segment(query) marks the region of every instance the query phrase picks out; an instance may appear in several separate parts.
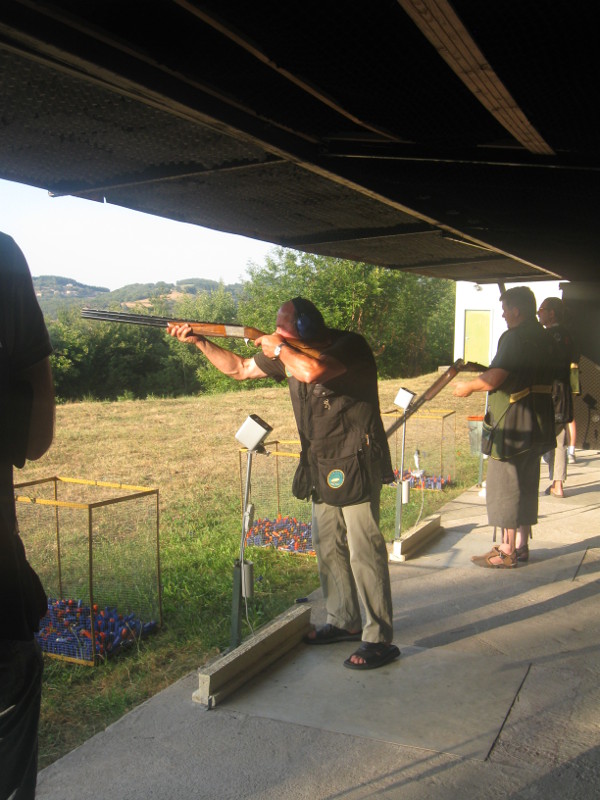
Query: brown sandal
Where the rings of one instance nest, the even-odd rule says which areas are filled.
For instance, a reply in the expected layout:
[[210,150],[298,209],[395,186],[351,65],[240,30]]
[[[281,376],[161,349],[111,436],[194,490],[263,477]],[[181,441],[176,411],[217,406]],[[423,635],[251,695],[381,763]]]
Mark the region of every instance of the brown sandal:
[[[497,547],[482,556],[474,556],[470,559],[475,565],[486,568],[513,568],[517,566],[517,555],[516,551],[508,555]],[[500,557],[501,563],[497,564],[492,562],[490,559]]]
[[[527,562],[529,559],[529,548],[527,543],[521,547],[517,547],[515,551],[517,557],[517,561],[523,562]],[[501,552],[499,545],[493,545],[492,548],[496,555],[500,554]]]
[[529,548],[527,543],[521,547],[517,547],[516,550],[517,561],[523,562],[527,562],[529,559]]

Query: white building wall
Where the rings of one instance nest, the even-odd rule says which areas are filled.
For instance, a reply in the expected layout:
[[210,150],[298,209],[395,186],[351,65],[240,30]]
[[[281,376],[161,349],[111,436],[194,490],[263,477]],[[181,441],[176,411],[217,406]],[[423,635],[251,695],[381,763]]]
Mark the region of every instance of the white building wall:
[[[454,360],[464,358],[465,326],[465,311],[470,310],[490,310],[491,316],[490,348],[488,364],[496,353],[498,340],[507,327],[502,315],[502,308],[499,300],[500,290],[498,284],[481,284],[459,281],[456,286],[455,336],[454,341]],[[543,299],[550,296],[563,297],[559,286],[565,281],[544,281],[538,282],[511,284],[505,284],[506,290],[515,286],[528,286],[535,294],[538,309]]]

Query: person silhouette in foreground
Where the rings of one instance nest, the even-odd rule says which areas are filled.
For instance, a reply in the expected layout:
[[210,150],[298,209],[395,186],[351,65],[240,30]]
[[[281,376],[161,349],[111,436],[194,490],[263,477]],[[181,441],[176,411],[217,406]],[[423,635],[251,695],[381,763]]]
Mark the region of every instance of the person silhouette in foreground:
[[[170,326],[170,334],[183,342],[193,343],[219,371],[237,380],[272,377],[279,381],[287,379],[301,443],[301,456],[291,490],[297,498],[312,500],[312,536],[327,613],[327,623],[310,631],[304,641],[313,645],[360,640],[360,646],[343,664],[350,669],[374,669],[399,657],[401,651],[393,644],[392,605],[387,549],[379,527],[379,506],[381,485],[394,480],[389,450],[380,414],[376,365],[370,346],[360,334],[327,328],[319,310],[308,300],[298,297],[283,303],[278,312],[275,332],[257,338],[255,344],[262,349],[252,358],[243,358],[193,333],[186,324]],[[364,608],[366,621],[363,628],[359,600]]]
[[0,799],[34,800],[37,777],[38,730],[41,696],[43,663],[40,649],[32,634],[39,629],[39,621],[47,613],[47,599],[38,577],[26,560],[24,548],[18,533],[14,497],[13,466],[22,467],[26,459],[36,460],[44,454],[52,442],[54,429],[54,394],[49,358],[51,347],[25,258],[12,238],[0,232],[0,605],[2,609],[2,626],[0,632]]

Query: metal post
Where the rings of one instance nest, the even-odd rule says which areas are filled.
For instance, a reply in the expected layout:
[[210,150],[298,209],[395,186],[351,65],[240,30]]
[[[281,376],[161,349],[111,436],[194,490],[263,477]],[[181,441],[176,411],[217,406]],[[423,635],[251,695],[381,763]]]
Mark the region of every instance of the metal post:
[[232,616],[231,622],[230,649],[235,649],[241,642],[242,595],[242,573],[244,562],[244,558],[245,538],[249,529],[249,517],[250,507],[249,500],[250,496],[251,478],[252,459],[254,450],[247,450],[247,468],[245,489],[243,505],[242,528],[239,559],[234,562],[233,577]]
[[242,603],[241,580],[241,566],[238,559],[234,562],[233,577],[232,617],[231,622],[230,649],[235,649],[241,642],[241,611]]
[[[479,462],[478,486],[482,487],[483,481],[483,452],[480,446]],[[486,393],[486,399],[484,415],[484,421],[488,410],[489,394],[490,393]]]
[[277,510],[277,515],[281,514],[280,495],[280,485],[279,462],[279,458],[277,457],[278,447],[279,442],[276,440],[274,444],[275,448],[275,455],[276,453],[275,462],[276,488]]
[[91,662],[94,666],[98,660],[96,652],[96,613],[94,609],[94,593],[93,570],[93,510],[91,506],[88,506],[88,566],[89,572],[88,576],[89,584],[90,618],[91,638]]
[[406,417],[403,425],[401,450],[400,471],[400,479],[397,485],[396,500],[395,538],[396,542],[401,539],[402,518],[403,492],[403,486],[404,480],[403,476],[404,470],[405,446],[406,438]]
[[57,555],[58,579],[58,597],[64,597],[62,582],[62,569],[61,556],[60,533],[58,498],[58,477],[53,477],[54,485],[54,499],[56,503],[55,508],[55,527],[56,533]]
[[158,488],[156,491],[156,553],[158,601],[159,607],[159,623],[162,628],[163,623],[162,602],[162,581],[160,555],[160,529],[159,492]]

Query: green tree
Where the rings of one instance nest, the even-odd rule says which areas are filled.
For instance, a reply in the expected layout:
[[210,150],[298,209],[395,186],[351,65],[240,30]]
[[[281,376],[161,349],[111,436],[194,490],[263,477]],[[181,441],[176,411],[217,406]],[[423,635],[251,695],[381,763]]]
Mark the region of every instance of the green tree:
[[139,399],[149,395],[166,396],[186,393],[199,387],[187,385],[171,352],[168,339],[164,331],[157,328],[94,321],[81,319],[78,308],[60,311],[59,320],[47,322],[54,353],[51,357],[56,394],[59,400],[70,401],[89,398],[114,400],[125,394]]
[[59,312],[57,321],[47,323],[53,350],[50,358],[56,395],[58,400],[66,400],[81,399],[85,394],[85,387],[88,381],[88,370],[90,347],[89,337],[80,322],[78,308],[71,308],[67,310],[63,308]]
[[280,249],[267,258],[264,266],[251,266],[250,279],[245,285],[239,313],[244,322],[266,331],[273,331],[277,308],[286,300],[299,295],[312,300],[322,312],[329,327],[359,332],[365,336],[374,349],[381,377],[411,376],[435,369],[438,365],[448,363],[452,353],[454,301],[454,283],[372,266],[356,262]]

